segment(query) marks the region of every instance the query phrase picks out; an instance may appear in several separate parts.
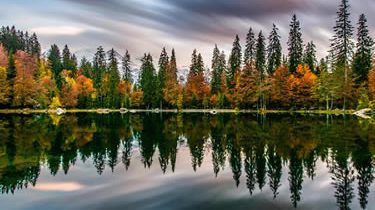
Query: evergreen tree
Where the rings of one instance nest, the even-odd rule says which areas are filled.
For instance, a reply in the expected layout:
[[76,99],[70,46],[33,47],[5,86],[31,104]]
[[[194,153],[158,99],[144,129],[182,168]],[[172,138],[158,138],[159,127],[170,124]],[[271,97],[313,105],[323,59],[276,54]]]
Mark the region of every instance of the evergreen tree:
[[156,72],[153,63],[152,56],[149,54],[144,54],[144,56],[142,59],[141,71],[140,78],[140,86],[142,89],[144,93],[143,101],[147,109],[148,108],[156,107],[158,103],[156,96],[156,81],[157,77],[156,76]]
[[212,67],[212,71],[211,88],[211,93],[212,95],[217,94],[220,92],[221,84],[221,75],[222,73],[220,67],[220,52],[216,44],[215,43],[215,47],[213,51],[212,64],[211,69]]
[[107,106],[113,108],[117,108],[119,105],[119,99],[118,86],[120,79],[120,77],[118,69],[118,61],[116,57],[117,52],[112,48],[108,53],[108,64],[109,84],[109,95],[107,101]]
[[281,38],[279,34],[278,33],[278,29],[275,24],[273,24],[273,28],[268,38],[269,42],[267,50],[268,62],[268,74],[271,75],[272,75],[277,67],[281,65],[282,49],[280,39]]
[[60,51],[57,45],[55,44],[54,43],[51,47],[50,52],[49,50],[48,60],[51,70],[52,68],[53,77],[55,80],[57,86],[61,91],[62,83],[62,79],[60,74],[63,69],[63,67],[61,61],[61,56]]
[[28,49],[29,49],[29,53],[32,55],[37,57],[38,58],[40,57],[41,51],[41,47],[36,34],[34,33],[33,33],[28,41],[28,38],[25,40],[30,43]]
[[353,71],[356,75],[357,77],[357,81],[355,81],[359,84],[368,80],[368,74],[372,67],[372,61],[374,41],[373,40],[369,34],[369,32],[367,24],[367,19],[365,15],[361,13],[358,24],[357,41],[357,47],[356,45],[357,50],[354,56],[353,65]]
[[105,71],[106,73],[106,55],[102,46],[100,46],[97,48],[97,52],[95,54],[93,61],[93,75],[94,87],[96,88],[98,92],[97,101],[98,103],[96,104],[100,107],[103,107],[104,103],[103,98],[104,100],[104,93],[102,88],[103,84],[102,85],[103,79],[102,81]]
[[165,46],[162,50],[159,60],[158,64],[159,64],[158,78],[157,85],[157,96],[156,96],[158,99],[160,107],[162,107],[163,101],[163,90],[165,86],[166,80],[166,73],[169,63],[169,58],[165,48]]
[[252,29],[253,28],[250,28],[247,34],[246,39],[246,46],[244,54],[244,61],[245,65],[248,65],[254,62],[255,56],[255,52],[256,42],[255,35]]
[[334,36],[331,42],[331,48],[330,53],[332,57],[333,69],[336,73],[336,77],[340,79],[341,75],[344,75],[342,87],[340,92],[343,94],[344,103],[343,104],[343,108],[346,109],[346,95],[350,94],[344,91],[344,87],[348,86],[348,82],[352,80],[349,77],[349,73],[350,61],[352,57],[353,53],[354,44],[352,40],[353,36],[353,26],[351,25],[349,7],[348,0],[341,0],[341,4],[339,5],[339,9],[337,13],[336,25],[334,27]]
[[288,42],[288,47],[289,55],[288,53],[289,59],[289,66],[290,72],[295,72],[298,65],[302,63],[303,51],[303,43],[301,30],[300,26],[300,22],[297,20],[297,16],[294,14],[292,18],[292,20],[290,24],[290,30]]
[[130,55],[127,49],[126,52],[122,59],[122,74],[123,80],[124,80],[131,83],[133,82],[132,77],[132,71],[130,65],[131,61],[130,59]]
[[317,61],[316,58],[316,47],[312,40],[311,42],[310,42],[307,43],[304,55],[304,63],[308,65],[310,69],[313,73],[316,73],[315,65]]
[[259,71],[263,76],[265,73],[266,54],[265,43],[265,38],[263,35],[262,31],[261,30],[258,36],[256,47],[256,57],[255,64],[257,71]]
[[233,43],[233,47],[229,58],[229,70],[227,73],[227,77],[228,83],[230,87],[233,87],[235,80],[234,82],[234,77],[237,72],[240,71],[241,63],[242,53],[239,36],[237,34]]
[[168,75],[172,75],[172,78],[169,79],[171,79],[176,82],[177,82],[177,65],[175,51],[176,50],[172,49],[170,63],[170,69],[168,70],[173,71]]
[[93,78],[92,71],[92,67],[91,62],[88,61],[86,57],[82,57],[81,61],[80,62],[80,68],[81,74],[88,78]]

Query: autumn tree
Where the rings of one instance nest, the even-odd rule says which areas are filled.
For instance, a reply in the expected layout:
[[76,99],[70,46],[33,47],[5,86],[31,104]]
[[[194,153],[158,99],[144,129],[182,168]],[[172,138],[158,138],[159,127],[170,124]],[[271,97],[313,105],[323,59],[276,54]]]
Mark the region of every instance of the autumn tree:
[[204,106],[205,101],[207,101],[208,103],[209,97],[209,87],[204,77],[204,68],[203,59],[200,53],[197,56],[197,52],[198,51],[194,50],[192,56],[192,61],[189,72],[186,87],[186,101],[190,107],[196,108],[200,108]]
[[273,107],[280,108],[288,108],[290,105],[290,101],[288,91],[288,82],[290,74],[288,66],[285,64],[277,68],[275,72],[272,77],[271,88],[271,104]]
[[80,76],[79,74],[76,80],[76,87],[78,95],[78,104],[81,108],[85,108],[92,107],[92,103],[96,97],[96,91],[94,87],[92,79],[88,78],[85,76],[81,74]]
[[7,79],[7,71],[5,67],[1,66],[0,67],[0,107],[2,107],[8,104],[10,100],[10,87],[9,83]]
[[183,98],[183,90],[182,86],[178,83],[177,78],[177,69],[176,58],[174,49],[172,49],[171,59],[170,60],[168,66],[167,64],[166,73],[166,77],[165,86],[163,90],[163,98],[168,104],[169,105],[173,107],[177,107],[179,109],[183,109],[181,101]]
[[37,68],[36,60],[32,57],[26,53],[22,51],[17,51],[15,55],[16,75],[14,83],[13,94],[14,94],[13,101],[13,105],[17,107],[28,107],[37,106],[38,104],[37,100],[36,100],[38,92],[37,87],[37,83],[34,78]]
[[64,107],[71,108],[73,108],[77,106],[78,104],[78,97],[79,93],[77,83],[75,79],[73,77],[73,73],[69,70],[63,70],[61,73],[61,77],[63,80],[61,95],[61,103],[62,103]]

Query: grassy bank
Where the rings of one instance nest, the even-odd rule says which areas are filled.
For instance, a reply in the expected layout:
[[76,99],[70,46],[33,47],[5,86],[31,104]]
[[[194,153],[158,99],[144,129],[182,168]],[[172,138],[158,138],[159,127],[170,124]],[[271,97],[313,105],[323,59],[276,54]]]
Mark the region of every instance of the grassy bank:
[[[294,110],[248,110],[226,109],[185,109],[181,110],[173,109],[155,110],[141,109],[131,109],[127,110],[113,109],[66,109],[65,112],[68,113],[96,113],[105,114],[113,112],[132,113],[143,113],[147,112],[154,113],[162,113],[160,112],[167,113],[209,113],[213,114],[218,113],[265,113],[263,114],[272,113],[289,113],[310,114],[328,114],[339,115],[348,114],[350,115],[354,113],[354,110]],[[23,114],[44,113],[48,113],[55,114],[57,110],[39,109],[0,109],[0,114]]]

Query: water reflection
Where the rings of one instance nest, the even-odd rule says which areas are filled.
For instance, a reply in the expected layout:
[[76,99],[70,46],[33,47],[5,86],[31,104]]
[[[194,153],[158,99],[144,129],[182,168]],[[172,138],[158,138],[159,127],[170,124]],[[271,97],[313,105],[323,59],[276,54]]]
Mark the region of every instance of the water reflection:
[[[274,199],[278,198],[283,175],[287,177],[291,205],[297,208],[303,197],[303,184],[306,179],[315,180],[318,160],[324,162],[330,174],[334,197],[339,209],[349,209],[356,197],[361,208],[366,209],[374,177],[375,131],[375,125],[352,117],[310,116],[274,115],[263,116],[253,115],[210,115],[192,114],[186,115],[160,114],[127,115],[113,114],[107,115],[85,114],[62,116],[36,115],[0,115],[0,189],[3,194],[14,193],[31,185],[36,186],[42,166],[46,166],[51,174],[56,175],[60,170],[68,175],[70,170],[78,160],[85,162],[92,159],[92,165],[100,176],[108,168],[113,172],[114,168],[121,163],[127,171],[132,164],[142,163],[145,168],[149,168],[154,164],[160,165],[161,173],[176,172],[176,161],[179,149],[188,147],[190,152],[191,161],[191,166],[194,171],[199,170],[204,160],[209,157],[212,163],[213,173],[216,177],[227,167],[231,168],[234,186],[246,185],[251,197],[256,190],[270,189]],[[133,154],[137,150],[141,155],[141,161],[134,161]],[[48,190],[49,185],[43,185]]]

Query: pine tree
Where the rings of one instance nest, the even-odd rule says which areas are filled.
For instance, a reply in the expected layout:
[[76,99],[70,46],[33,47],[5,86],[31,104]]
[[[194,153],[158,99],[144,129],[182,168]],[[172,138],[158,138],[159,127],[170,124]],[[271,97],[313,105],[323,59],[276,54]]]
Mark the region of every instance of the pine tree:
[[356,75],[357,77],[357,81],[356,79],[357,84],[360,84],[367,81],[368,79],[368,74],[372,67],[372,61],[374,41],[373,40],[369,34],[369,32],[367,24],[367,19],[365,15],[361,13],[358,24],[357,41],[357,47],[356,45],[357,50],[354,56],[353,65],[353,71]]
[[116,51],[112,48],[108,53],[108,64],[109,84],[109,94],[108,99],[107,106],[113,108],[117,108],[119,105],[119,99],[118,86],[120,79],[120,77],[118,69],[118,61],[116,57]]
[[290,24],[290,30],[288,42],[288,47],[289,55],[288,53],[289,59],[289,67],[291,73],[295,72],[298,65],[302,63],[303,51],[303,43],[301,30],[300,26],[300,22],[297,20],[297,16],[294,14],[292,18],[292,20]]
[[176,50],[172,49],[170,62],[170,66],[169,71],[172,71],[167,75],[171,75],[171,78],[170,79],[176,82],[177,82],[177,65],[175,51]]
[[163,101],[163,90],[165,86],[166,82],[166,73],[168,66],[169,62],[169,58],[165,48],[165,46],[162,50],[159,60],[158,64],[159,64],[158,78],[157,85],[157,96],[156,96],[158,99],[160,107],[162,107]]
[[141,71],[140,78],[140,86],[144,93],[143,101],[147,109],[148,108],[152,108],[157,106],[158,102],[157,98],[155,97],[156,95],[156,85],[157,78],[155,68],[154,68],[152,56],[149,54],[144,54],[144,56],[142,59]]
[[233,43],[233,47],[229,58],[229,70],[227,73],[227,77],[228,83],[230,87],[234,87],[234,82],[235,84],[234,78],[235,74],[239,71],[240,71],[242,55],[242,53],[239,36],[237,34]]
[[271,75],[274,73],[275,69],[281,65],[282,53],[282,49],[280,39],[281,38],[279,34],[278,33],[278,29],[275,24],[273,24],[273,28],[270,34],[268,40],[269,40],[268,49],[267,47],[268,66],[267,71],[268,69],[268,74]]
[[26,41],[30,42],[29,50],[30,54],[37,57],[38,58],[40,57],[41,51],[41,47],[36,34],[34,33],[33,33],[28,41],[28,39],[26,39]]
[[61,56],[60,51],[57,45],[53,44],[51,47],[50,52],[49,50],[48,60],[50,67],[51,68],[53,73],[53,77],[59,90],[61,90],[62,84],[62,79],[60,74],[63,69],[63,67],[61,61]]
[[95,54],[93,61],[93,76],[94,86],[97,90],[98,92],[97,103],[98,101],[97,106],[102,107],[103,107],[104,103],[103,98],[104,100],[104,94],[102,86],[103,86],[103,80],[104,74],[106,71],[106,55],[102,46],[100,46],[97,48],[97,52]]
[[261,33],[259,33],[256,45],[256,57],[255,64],[257,71],[259,71],[260,74],[263,75],[265,74],[266,53],[265,44],[265,38],[263,35],[262,31],[259,32]]
[[[337,13],[336,25],[334,27],[334,36],[331,42],[331,48],[330,53],[332,57],[333,67],[338,79],[340,78],[342,73],[344,76],[343,83],[340,87],[346,87],[351,79],[349,76],[349,72],[350,63],[353,53],[354,44],[352,40],[353,36],[353,26],[351,25],[349,7],[348,0],[341,0],[341,4],[339,5],[339,9]],[[347,108],[346,107],[346,95],[349,94],[342,90],[344,102],[343,105],[343,109]]]
[[124,80],[131,83],[133,82],[132,77],[132,71],[130,66],[131,62],[130,58],[131,58],[129,53],[127,49],[126,52],[122,59],[122,74],[123,80]]
[[244,64],[247,65],[248,65],[254,62],[255,56],[255,52],[256,42],[255,35],[252,29],[253,28],[250,28],[247,34],[246,39],[246,46],[244,54]]
[[304,54],[304,63],[308,65],[310,69],[313,73],[317,73],[316,70],[315,66],[317,61],[316,58],[316,47],[312,40],[311,42],[310,42],[307,43],[306,48]]
[[222,73],[220,67],[220,52],[216,44],[215,43],[215,47],[213,51],[212,64],[211,66],[212,70],[211,89],[211,93],[212,95],[216,94],[220,92],[221,82],[221,75]]
[[81,61],[80,62],[80,68],[81,74],[88,78],[92,79],[93,78],[92,71],[92,67],[91,62],[88,61],[86,57],[82,57]]

